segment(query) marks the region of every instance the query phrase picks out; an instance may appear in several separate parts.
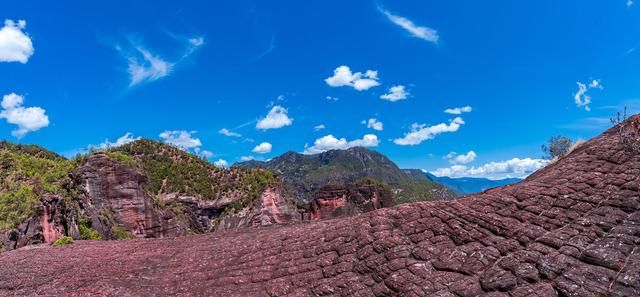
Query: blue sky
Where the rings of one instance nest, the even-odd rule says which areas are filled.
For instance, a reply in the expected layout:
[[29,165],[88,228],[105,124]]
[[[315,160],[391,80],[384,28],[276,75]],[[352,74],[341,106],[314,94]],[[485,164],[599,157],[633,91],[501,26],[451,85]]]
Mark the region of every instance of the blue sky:
[[640,106],[640,4],[625,0],[605,1],[308,1],[137,1],[110,1],[97,5],[84,1],[24,1],[5,3],[0,16],[5,21],[0,32],[0,96],[4,96],[0,120],[0,138],[38,144],[68,156],[108,140],[114,145],[140,136],[170,142],[215,161],[237,162],[243,158],[268,159],[288,151],[316,153],[327,149],[363,145],[382,152],[404,168],[420,168],[454,176],[520,177],[542,165],[540,145],[552,135],[562,134],[575,138],[591,138],[610,126],[606,120],[626,105],[636,112]]

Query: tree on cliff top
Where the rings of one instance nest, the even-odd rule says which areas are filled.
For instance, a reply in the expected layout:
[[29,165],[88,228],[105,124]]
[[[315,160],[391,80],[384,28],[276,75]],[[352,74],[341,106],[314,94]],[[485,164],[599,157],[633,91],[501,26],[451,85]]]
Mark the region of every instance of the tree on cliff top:
[[544,153],[544,158],[550,160],[556,159],[564,156],[570,152],[572,145],[573,147],[574,141],[567,137],[558,135],[553,137],[549,138],[548,143],[544,145],[542,145],[542,149]]

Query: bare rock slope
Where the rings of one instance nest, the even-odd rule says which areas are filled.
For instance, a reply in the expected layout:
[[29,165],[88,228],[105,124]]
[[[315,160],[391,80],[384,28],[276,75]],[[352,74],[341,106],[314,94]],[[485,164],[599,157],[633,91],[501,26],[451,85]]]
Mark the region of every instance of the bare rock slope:
[[290,226],[237,230],[188,237],[110,242],[80,242],[57,248],[45,245],[32,246],[0,254],[0,296],[64,295],[69,296],[99,295],[104,296],[640,296],[640,153],[623,141],[617,127],[585,144],[567,156],[519,183],[451,201],[422,202],[381,209],[357,216]]

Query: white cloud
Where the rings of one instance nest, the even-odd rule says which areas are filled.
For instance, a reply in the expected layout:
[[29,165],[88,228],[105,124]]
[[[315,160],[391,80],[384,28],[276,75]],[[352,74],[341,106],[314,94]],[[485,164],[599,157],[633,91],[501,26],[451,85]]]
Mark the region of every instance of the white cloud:
[[4,21],[4,26],[0,30],[0,62],[19,62],[23,64],[27,63],[29,59],[33,54],[34,50],[32,42],[30,38],[23,30],[26,26],[26,21],[20,20],[17,22],[8,19]]
[[204,44],[204,38],[200,37],[193,37],[195,38],[186,39],[188,44],[187,48],[180,57],[172,61],[163,58],[158,55],[154,54],[149,50],[140,44],[134,43],[130,44],[135,50],[125,51],[120,47],[116,45],[116,50],[118,50],[128,62],[128,72],[130,76],[130,87],[146,82],[152,82],[168,76],[172,73],[176,65],[180,63],[191,55],[200,47]]
[[158,56],[154,55],[146,49],[138,46],[136,49],[140,55],[134,55],[127,57],[129,63],[128,70],[130,77],[130,87],[146,81],[155,81],[169,75],[175,64],[164,60]]
[[631,7],[633,5],[633,1],[631,0],[627,0],[626,5],[627,7]]
[[119,138],[114,142],[110,142],[109,139],[104,139],[106,140],[97,147],[104,149],[122,146],[131,142],[141,139],[141,137],[133,137],[133,133],[129,132]]
[[377,71],[371,70],[367,70],[364,74],[360,72],[353,73],[348,66],[343,65],[338,67],[334,70],[334,75],[324,80],[329,86],[334,87],[350,86],[359,91],[367,90],[370,88],[380,85],[378,79],[378,75]]
[[469,151],[469,152],[465,154],[459,155],[456,152],[452,152],[448,154],[445,158],[449,160],[450,163],[455,164],[467,164],[472,162],[475,161],[475,160],[477,156],[475,152],[473,151]]
[[409,92],[405,91],[405,86],[401,85],[395,85],[397,86],[392,86],[389,90],[387,94],[384,94],[379,97],[382,99],[387,100],[393,102],[405,99],[409,96]]
[[206,150],[202,150],[198,148],[195,149],[196,154],[206,159],[208,159],[214,156],[214,153],[210,151]]
[[248,161],[255,160],[255,157],[253,156],[242,156],[241,155],[240,160],[244,162]]
[[226,136],[233,137],[242,137],[242,135],[238,133],[234,132],[231,131],[225,128],[223,128],[218,131],[218,133],[219,133]]
[[321,125],[316,125],[314,128],[315,131],[319,131],[324,129],[326,128],[324,124],[319,124]]
[[395,15],[384,9],[379,6],[379,9],[390,21],[404,29],[410,33],[415,37],[428,41],[432,42],[437,44],[439,39],[438,32],[434,29],[427,27],[417,25],[412,21],[406,18],[401,16]]
[[49,119],[44,109],[39,107],[23,107],[24,97],[13,93],[6,95],[4,95],[1,104],[2,109],[0,112],[0,119],[5,119],[8,123],[13,124],[19,127],[11,132],[14,137],[21,138],[29,132],[36,131],[49,125]]
[[364,135],[362,139],[357,139],[352,141],[348,141],[344,138],[338,139],[332,135],[327,135],[323,137],[316,139],[313,146],[306,147],[303,153],[306,154],[315,154],[325,152],[331,150],[343,149],[342,150],[354,147],[374,147],[378,146],[380,142],[376,135],[368,134]]
[[364,120],[360,123],[368,125],[367,126],[367,128],[370,128],[378,131],[382,131],[383,129],[383,123],[374,118],[370,118],[369,120]]
[[263,142],[253,148],[252,152],[261,154],[265,154],[271,152],[272,148],[272,144],[271,144],[267,142]]
[[465,107],[449,108],[443,111],[445,112],[445,113],[458,115],[464,113],[471,112],[472,110],[473,109],[469,106],[463,106]]
[[195,47],[198,47],[204,45],[204,38],[202,37],[193,37],[195,38],[191,38],[188,40],[191,45]]
[[339,99],[340,98],[330,96],[326,96],[325,99],[331,101],[338,101]]
[[601,80],[597,79],[593,79],[589,84],[589,88],[597,88],[602,90],[603,88],[603,86],[601,84]]
[[226,160],[222,159],[218,159],[217,161],[214,161],[213,165],[219,168],[224,168],[228,167],[228,162]]
[[287,111],[288,110],[278,105],[272,108],[267,115],[267,116],[259,120],[256,125],[256,128],[264,130],[281,128],[292,124],[293,119],[288,117]]
[[601,80],[597,79],[593,79],[588,84],[584,84],[580,82],[576,82],[578,86],[579,90],[574,96],[574,100],[577,107],[584,107],[586,111],[590,111],[589,105],[591,102],[591,96],[587,95],[588,90],[596,88],[602,90],[603,88],[602,83],[601,85]]
[[414,123],[411,127],[411,131],[407,133],[401,138],[395,139],[394,142],[399,145],[416,145],[421,143],[425,140],[432,139],[439,134],[447,132],[454,132],[458,130],[461,125],[465,124],[462,118],[457,117],[451,120],[449,124],[443,123],[431,126],[427,126],[424,124],[420,124]]
[[183,131],[175,131],[177,130],[171,131],[168,130],[161,133],[159,137],[163,139],[165,143],[171,144],[181,149],[186,150],[199,148],[202,144],[199,138],[192,137],[192,134],[197,133],[194,131],[190,131],[192,132],[181,130]]
[[478,167],[468,167],[464,165],[455,165],[445,168],[439,168],[431,173],[437,176],[446,176],[455,178],[464,177],[476,177],[492,179],[515,178],[523,178],[529,175],[535,171],[545,166],[548,162],[547,160],[526,158],[525,159],[513,158],[514,159],[498,162],[491,162]]

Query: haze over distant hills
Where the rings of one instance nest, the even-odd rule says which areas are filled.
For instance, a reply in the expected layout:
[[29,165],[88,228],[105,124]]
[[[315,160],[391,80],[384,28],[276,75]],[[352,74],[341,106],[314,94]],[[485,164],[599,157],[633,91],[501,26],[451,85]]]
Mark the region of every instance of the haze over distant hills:
[[415,169],[406,169],[405,172],[417,178],[423,177],[427,179],[441,184],[456,192],[459,195],[471,194],[473,193],[482,192],[488,189],[515,183],[523,179],[517,178],[509,178],[494,180],[485,178],[471,177],[467,177],[453,178],[445,176],[440,177],[424,171]]

